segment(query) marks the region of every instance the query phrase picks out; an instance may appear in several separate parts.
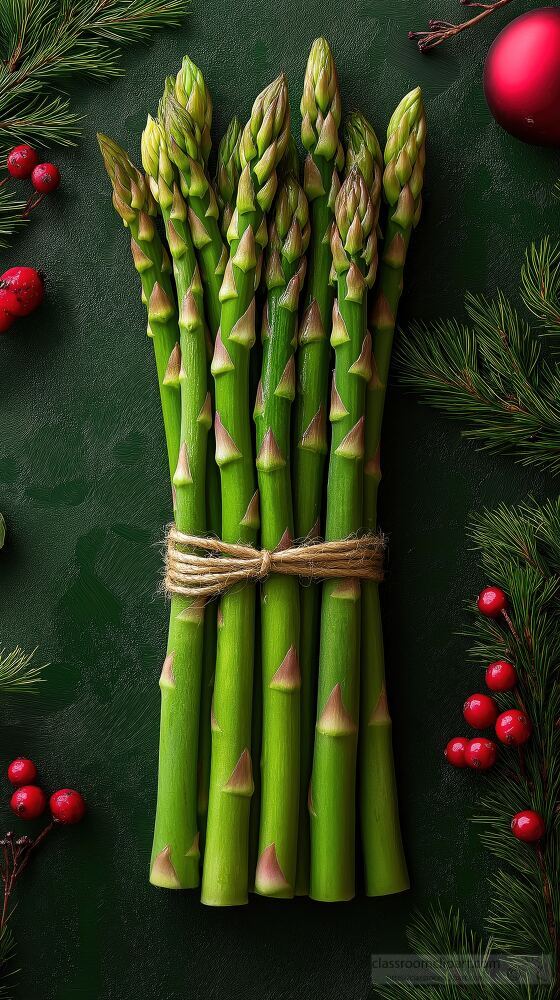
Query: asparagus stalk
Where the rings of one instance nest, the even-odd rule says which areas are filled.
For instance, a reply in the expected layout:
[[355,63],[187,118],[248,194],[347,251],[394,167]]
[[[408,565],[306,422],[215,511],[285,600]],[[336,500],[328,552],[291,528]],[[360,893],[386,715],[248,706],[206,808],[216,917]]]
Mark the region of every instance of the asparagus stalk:
[[[360,584],[357,580],[341,579],[323,584],[316,732],[309,806],[311,819],[311,897],[325,902],[352,899],[355,888],[355,788],[359,701],[360,623]],[[334,306],[331,342],[335,350],[335,367],[332,384],[330,414],[332,428],[327,497],[326,536],[328,540],[344,538],[362,529],[364,430],[366,384],[371,377],[371,337],[367,330],[367,290],[374,282],[377,260],[375,210],[366,184],[358,168],[354,166],[337,195],[331,245],[337,285],[337,299]]]
[[[294,351],[297,340],[297,315],[300,293],[305,273],[305,254],[309,240],[308,201],[297,179],[289,176],[280,187],[271,224],[265,278],[268,293],[262,332],[263,342],[262,374],[255,407],[258,482],[261,502],[261,545],[268,550],[291,546],[294,533],[290,467],[290,412],[295,393]],[[260,837],[255,890],[265,896],[293,897],[296,871],[299,798],[300,715],[299,625],[299,586],[296,578],[273,575],[262,583],[261,598],[263,727],[262,732]]]
[[[179,530],[191,534],[202,535],[206,528],[206,456],[208,431],[211,421],[211,404],[207,386],[207,364],[202,289],[195,253],[187,220],[187,207],[177,181],[176,171],[169,157],[164,128],[149,116],[142,140],[142,159],[152,193],[161,210],[171,254],[178,299],[181,304],[179,321],[180,333],[181,441],[178,464],[173,478],[176,500],[175,520]],[[176,857],[187,856],[189,869],[184,878],[177,876],[177,888],[199,885],[199,829],[197,817],[197,765],[205,609],[202,602],[172,595],[166,663],[160,682],[162,693],[158,790],[151,868],[152,884],[168,886],[171,867],[176,866]],[[166,863],[162,875],[162,857]]]
[[[180,406],[178,388],[185,371],[184,362],[192,362],[191,345],[184,343],[185,332],[195,342],[197,318],[196,296],[200,304],[200,283],[192,279],[189,293],[182,302],[179,323],[182,345],[177,344],[177,314],[168,269],[168,260],[152,220],[147,212],[155,213],[155,201],[144,179],[121,149],[105,136],[99,136],[100,146],[113,187],[113,203],[131,232],[133,258],[142,280],[143,297],[148,306],[148,333],[153,337],[173,489],[175,515],[178,524],[194,523],[199,531],[198,511],[204,513],[203,484],[192,476],[204,461],[208,421],[205,417],[189,434],[184,405]],[[198,837],[196,827],[196,799],[193,766],[195,760],[198,723],[199,671],[188,669],[190,633],[194,631],[193,643],[196,649],[200,609],[174,598],[172,602],[168,647],[160,679],[162,701],[157,811],[150,879],[154,884],[170,888],[186,888],[198,885]],[[174,245],[178,260],[183,212],[168,188],[171,200],[165,195],[166,211],[176,230]],[[198,385],[192,389],[192,400],[205,402]],[[184,282],[188,273],[182,262],[176,273]],[[188,471],[192,477],[191,489],[186,489]],[[185,749],[177,755],[177,745]]]
[[[341,166],[338,133],[341,114],[341,105],[337,72],[331,51],[325,39],[319,38],[313,44],[308,61],[301,104],[303,143],[308,152],[304,167],[304,188],[310,205],[311,235],[304,303],[305,309],[300,328],[297,356],[297,392],[295,404],[295,444],[293,457],[295,533],[297,538],[316,537],[322,533],[322,508],[327,447],[326,416],[330,354],[329,340],[334,293],[329,281],[331,265],[330,233],[333,220],[334,203],[339,187],[337,168]],[[300,894],[308,893],[310,859],[309,836],[308,791],[311,774],[320,614],[321,588],[316,585],[301,587],[301,621],[300,662],[302,683],[301,696],[301,745],[300,802],[296,891]]]
[[[249,353],[255,339],[255,292],[260,280],[260,263],[267,240],[266,212],[270,209],[277,187],[276,167],[284,152],[289,132],[289,111],[286,82],[283,74],[258,96],[240,142],[241,173],[234,212],[228,232],[230,254],[220,293],[223,311],[212,364],[216,393],[216,460],[220,468],[222,492],[222,537],[225,541],[255,543],[259,520],[249,405]],[[253,784],[250,748],[254,645],[255,587],[246,585],[226,593],[220,603],[212,727],[212,753],[207,834],[202,883],[202,902],[211,905],[233,905],[247,902],[249,813]]]
[[179,335],[177,309],[170,276],[171,266],[167,252],[162,243],[153,220],[157,212],[157,207],[145,179],[122,148],[107,136],[98,133],[98,139],[105,166],[113,188],[113,206],[131,235],[131,247],[134,263],[141,280],[142,298],[148,313],[147,333],[153,343],[171,479],[175,471],[179,455],[181,414],[178,387],[178,343]]
[[[425,152],[426,125],[420,88],[415,88],[400,102],[388,125],[383,185],[389,211],[378,283],[370,318],[374,348],[374,374],[368,386],[366,416],[364,486],[364,525],[371,530],[377,527],[377,499],[381,473],[379,450],[383,412],[397,310],[403,285],[403,272],[410,235],[420,216]],[[359,791],[366,892],[373,897],[407,890],[409,883],[400,830],[392,746],[392,726],[386,696],[383,640],[378,585],[367,581],[362,590],[363,613]]]
[[169,152],[172,160],[179,172],[181,188],[188,205],[188,222],[199,261],[205,296],[205,307],[212,338],[216,337],[220,321],[220,289],[227,261],[227,251],[223,242],[218,222],[219,212],[217,200],[203,162],[195,125],[188,112],[183,109],[171,95],[165,94],[161,110],[169,143]]
[[214,186],[218,204],[220,226],[224,237],[226,237],[235,206],[236,196],[240,172],[239,146],[241,135],[241,125],[238,118],[234,117],[231,121],[218,147],[216,173],[214,181]]

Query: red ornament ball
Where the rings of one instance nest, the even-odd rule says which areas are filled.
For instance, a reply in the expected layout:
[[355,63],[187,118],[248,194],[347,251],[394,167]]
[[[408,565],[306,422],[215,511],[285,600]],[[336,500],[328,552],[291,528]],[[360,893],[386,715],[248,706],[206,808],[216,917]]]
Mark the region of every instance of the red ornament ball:
[[38,163],[38,156],[35,150],[29,144],[22,144],[13,148],[8,155],[7,160],[7,167],[8,171],[12,177],[19,179],[27,178],[31,176],[33,170]]
[[536,842],[544,836],[546,828],[543,818],[536,812],[532,810],[525,810],[516,814],[511,821],[511,828],[514,835],[519,840],[530,843]]
[[444,755],[449,763],[458,768],[463,768],[467,766],[465,759],[465,751],[469,741],[464,737],[455,737],[449,741],[444,751]]
[[506,609],[508,604],[506,594],[501,588],[494,586],[488,586],[482,590],[477,599],[477,606],[479,611],[483,614],[489,617],[497,617]]
[[484,71],[484,91],[489,108],[496,121],[507,131],[522,141],[538,145],[560,145],[560,116],[557,111],[560,104],[560,8],[549,7],[530,11],[513,20],[496,38],[488,54]]
[[9,315],[12,321],[19,315],[19,302],[15,293],[10,288],[1,288],[1,280],[0,282],[0,309]]
[[518,709],[510,709],[500,714],[497,719],[495,725],[495,732],[500,741],[505,744],[519,746],[525,744],[530,738],[532,731],[532,726],[531,722],[525,713]]
[[510,690],[516,686],[518,678],[516,669],[512,664],[504,660],[499,660],[492,663],[487,667],[485,675],[486,684],[492,691],[501,692]]
[[[45,284],[43,276],[35,268],[18,266],[9,269],[0,276],[0,307],[18,317],[30,315],[43,301]],[[10,295],[10,305],[2,296],[3,292]]]
[[48,163],[45,163],[36,165],[31,174],[31,181],[36,191],[42,194],[49,194],[56,190],[60,184],[60,173],[58,169],[54,164]]
[[71,789],[61,789],[51,796],[49,804],[51,813],[54,821],[64,825],[72,825],[80,822],[84,817],[86,810],[86,805],[84,800],[80,793]]
[[485,771],[493,767],[496,761],[497,755],[497,748],[495,743],[489,739],[476,739],[469,741],[464,754],[464,759],[467,766],[472,769]]
[[36,766],[30,759],[22,758],[16,758],[10,764],[8,768],[7,774],[9,782],[15,786],[26,785],[30,785],[36,782],[38,774]]
[[18,788],[13,794],[10,801],[10,807],[15,814],[22,819],[27,820],[33,820],[41,816],[45,809],[46,805],[46,796],[42,789],[35,785],[28,785]]
[[477,693],[470,696],[463,705],[463,715],[468,724],[474,728],[479,729],[487,728],[495,724],[498,713],[498,709],[494,699],[484,694]]

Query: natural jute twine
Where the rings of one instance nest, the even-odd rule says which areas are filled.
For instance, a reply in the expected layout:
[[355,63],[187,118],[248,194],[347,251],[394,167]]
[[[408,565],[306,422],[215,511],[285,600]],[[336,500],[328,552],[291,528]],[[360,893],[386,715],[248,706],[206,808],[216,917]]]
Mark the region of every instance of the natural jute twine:
[[[382,581],[385,541],[382,535],[369,533],[337,541],[309,541],[287,548],[272,551],[256,549],[247,545],[225,543],[213,537],[204,538],[182,533],[172,524],[167,534],[167,549],[164,586],[167,592],[185,597],[210,599],[240,583],[260,582],[271,574],[294,576],[316,581],[337,578],[356,578],[361,580]],[[197,554],[194,550],[202,550],[205,554]]]

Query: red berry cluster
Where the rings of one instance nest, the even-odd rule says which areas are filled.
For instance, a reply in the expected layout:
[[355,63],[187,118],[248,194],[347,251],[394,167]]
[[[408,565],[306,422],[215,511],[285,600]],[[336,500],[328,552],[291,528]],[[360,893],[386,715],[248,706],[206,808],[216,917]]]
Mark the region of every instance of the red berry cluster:
[[[10,782],[16,789],[11,796],[10,807],[19,818],[25,820],[35,820],[43,814],[47,805],[47,798],[41,787],[37,784],[38,774],[35,764],[27,758],[17,758],[9,764],[7,775]],[[66,788],[57,791],[52,794],[49,801],[49,807],[53,823],[64,825],[76,824],[83,819],[86,809],[85,801],[79,792]]]
[[8,172],[14,179],[30,179],[36,193],[30,197],[23,215],[28,215],[42,200],[45,196],[56,190],[60,184],[60,173],[57,167],[51,163],[39,163],[39,158],[35,149],[26,143],[15,147],[8,153],[6,165]]
[[44,279],[41,273],[33,268],[20,266],[10,268],[0,276],[0,333],[6,332],[12,325],[17,318],[29,315],[41,304],[44,296]]
[[[522,708],[511,708],[500,713],[494,698],[484,693],[475,693],[466,700],[463,707],[464,720],[474,729],[487,729],[493,726],[498,740],[505,745],[520,747],[529,740],[532,732],[532,723]],[[470,767],[475,770],[485,771],[493,767],[497,759],[498,747],[491,739],[477,738],[470,740],[465,737],[455,737],[447,743],[444,753],[449,763],[458,768]],[[501,588],[493,586],[484,588],[477,600],[478,610],[484,615],[495,618],[502,617],[515,636],[513,625],[509,617],[507,597]],[[486,685],[493,692],[506,692],[515,689],[518,681],[517,672],[513,664],[505,660],[498,660],[488,665],[485,674]],[[531,810],[526,810],[515,815],[510,826],[515,837],[526,842],[535,842],[541,839],[545,832],[545,824],[539,814]]]

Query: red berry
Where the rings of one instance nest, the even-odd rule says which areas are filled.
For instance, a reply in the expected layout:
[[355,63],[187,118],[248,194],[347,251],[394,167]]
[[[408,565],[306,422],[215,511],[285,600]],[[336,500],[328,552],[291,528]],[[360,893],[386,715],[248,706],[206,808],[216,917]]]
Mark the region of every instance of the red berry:
[[60,173],[57,167],[51,163],[44,163],[36,165],[31,174],[31,181],[36,191],[42,194],[49,194],[58,188],[60,183]]
[[[14,315],[25,316],[34,311],[42,302],[44,295],[44,280],[40,272],[30,267],[19,266],[8,269],[0,278],[0,308],[4,308],[8,311],[13,311]],[[2,296],[3,292],[14,294],[16,301],[16,305],[13,310],[7,305],[2,305]]]
[[7,169],[11,176],[19,179],[30,177],[34,168],[38,163],[38,156],[35,150],[28,144],[15,146],[7,156]]
[[444,754],[449,763],[458,768],[462,768],[466,767],[465,755],[465,751],[468,741],[466,737],[455,737],[449,741],[445,749]]
[[487,686],[494,691],[501,692],[510,690],[516,686],[518,678],[515,667],[507,661],[503,660],[499,660],[489,664],[486,670],[485,677]]
[[497,748],[495,743],[490,740],[477,738],[470,741],[466,747],[464,757],[466,765],[472,769],[481,770],[489,770],[495,763],[497,755]]
[[494,586],[489,586],[484,588],[477,598],[477,606],[480,612],[485,615],[491,617],[496,617],[504,611],[508,605],[506,594],[501,588]]
[[86,805],[84,800],[80,793],[71,789],[61,789],[53,794],[50,799],[49,806],[54,820],[64,825],[76,824],[82,820],[86,811]]
[[15,786],[26,785],[30,785],[36,782],[38,774],[36,766],[30,759],[22,758],[17,758],[10,763],[7,773],[9,782]]
[[465,719],[473,728],[482,729],[490,727],[495,723],[498,713],[498,709],[494,699],[484,694],[472,694],[463,705],[463,714]]
[[0,309],[14,318],[23,314],[20,311],[20,305],[17,296],[13,290],[9,288],[4,288],[0,287]]
[[506,744],[519,746],[526,743],[530,738],[532,731],[532,724],[526,714],[518,709],[510,709],[501,713],[498,717],[495,724],[495,731],[500,741]]
[[42,789],[35,785],[28,785],[18,788],[13,794],[10,801],[10,807],[14,813],[22,819],[27,820],[32,820],[41,816],[45,809],[46,805],[46,797]]
[[538,841],[544,836],[545,830],[545,824],[543,818],[536,812],[532,810],[525,810],[516,814],[511,821],[511,828],[514,835],[519,840],[530,843]]

